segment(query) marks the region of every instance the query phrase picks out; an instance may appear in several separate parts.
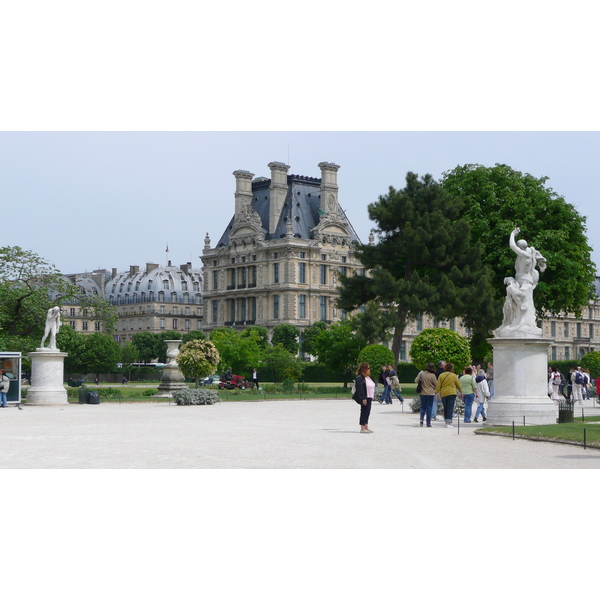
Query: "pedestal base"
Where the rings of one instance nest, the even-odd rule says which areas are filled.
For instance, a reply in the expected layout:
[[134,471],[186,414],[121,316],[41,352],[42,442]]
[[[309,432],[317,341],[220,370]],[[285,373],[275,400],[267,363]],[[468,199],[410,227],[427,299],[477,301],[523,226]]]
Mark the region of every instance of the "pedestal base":
[[158,393],[153,396],[155,398],[171,398],[174,392],[180,389],[184,389],[188,387],[183,376],[176,363],[171,362],[165,365],[161,381],[158,387]]
[[64,376],[64,359],[68,354],[56,350],[40,349],[27,355],[31,358],[31,387],[27,390],[26,405],[67,405],[68,401],[67,392],[63,384]]
[[547,375],[548,367],[547,350],[552,341],[542,338],[494,338],[487,341],[494,347],[494,396],[488,403],[488,424],[499,425],[511,425],[514,420],[515,425],[556,424],[558,416],[558,407],[547,395]]

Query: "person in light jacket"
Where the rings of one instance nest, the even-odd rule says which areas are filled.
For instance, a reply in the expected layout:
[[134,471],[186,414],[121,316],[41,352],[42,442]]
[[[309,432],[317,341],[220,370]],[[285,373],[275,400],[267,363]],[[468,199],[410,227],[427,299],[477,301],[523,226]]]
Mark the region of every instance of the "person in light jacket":
[[432,363],[428,363],[424,370],[419,373],[415,379],[415,383],[421,383],[422,387],[420,394],[421,407],[420,408],[420,425],[422,428],[424,421],[425,416],[427,427],[431,427],[432,409],[436,391],[437,378],[435,374],[435,368]]
[[478,404],[473,422],[477,423],[480,414],[484,422],[487,420],[484,407],[484,403],[490,400],[490,392],[487,379],[486,378],[485,373],[482,369],[480,369],[476,378],[477,386],[475,401]]
[[6,376],[4,368],[0,372],[0,407],[7,407],[7,395],[9,391],[10,385],[10,379]]

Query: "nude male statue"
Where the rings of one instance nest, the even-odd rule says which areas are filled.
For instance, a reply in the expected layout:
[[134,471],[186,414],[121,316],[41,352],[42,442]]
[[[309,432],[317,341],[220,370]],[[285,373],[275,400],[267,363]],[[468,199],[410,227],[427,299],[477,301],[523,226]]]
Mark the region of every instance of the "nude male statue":
[[61,311],[60,307],[56,306],[49,309],[47,313],[44,335],[42,339],[41,345],[42,349],[46,340],[50,335],[50,340],[48,345],[48,349],[56,350],[56,337],[61,325]]

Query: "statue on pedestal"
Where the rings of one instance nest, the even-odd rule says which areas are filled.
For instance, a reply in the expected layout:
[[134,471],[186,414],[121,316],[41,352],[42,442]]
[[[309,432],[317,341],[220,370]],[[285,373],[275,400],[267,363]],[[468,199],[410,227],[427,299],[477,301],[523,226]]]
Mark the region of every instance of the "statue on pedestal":
[[44,344],[49,335],[50,339],[47,349],[50,350],[57,350],[56,343],[56,337],[61,325],[61,309],[58,305],[49,309],[47,312],[44,335],[41,342],[41,348],[44,349]]
[[507,285],[507,293],[503,311],[503,324],[495,331],[496,337],[542,337],[542,330],[536,325],[536,313],[533,298],[533,292],[539,280],[539,273],[537,267],[543,272],[547,266],[546,259],[534,247],[530,246],[522,239],[515,242],[515,237],[521,230],[516,227],[510,235],[509,246],[517,255],[515,263],[515,277],[506,277],[503,282]]

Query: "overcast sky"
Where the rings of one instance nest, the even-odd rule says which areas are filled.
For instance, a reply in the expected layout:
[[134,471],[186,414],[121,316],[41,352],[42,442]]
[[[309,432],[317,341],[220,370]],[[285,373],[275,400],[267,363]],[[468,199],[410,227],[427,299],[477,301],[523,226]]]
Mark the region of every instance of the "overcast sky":
[[190,261],[198,267],[207,231],[215,245],[233,214],[235,181],[232,172],[237,169],[249,170],[257,176],[270,176],[269,161],[280,161],[291,165],[290,173],[320,177],[319,162],[328,161],[339,165],[340,202],[362,241],[366,241],[373,223],[368,220],[366,207],[391,186],[403,187],[407,171],[440,177],[443,172],[468,162],[490,166],[502,162],[520,171],[549,179],[547,184],[585,215],[595,263],[600,265],[600,204],[598,200],[597,166],[600,158],[600,133],[593,132],[177,132],[0,132],[0,201],[12,220],[2,228],[2,245],[18,245],[34,251],[65,273],[103,268],[120,270],[150,262],[165,263],[167,243],[173,265]]

